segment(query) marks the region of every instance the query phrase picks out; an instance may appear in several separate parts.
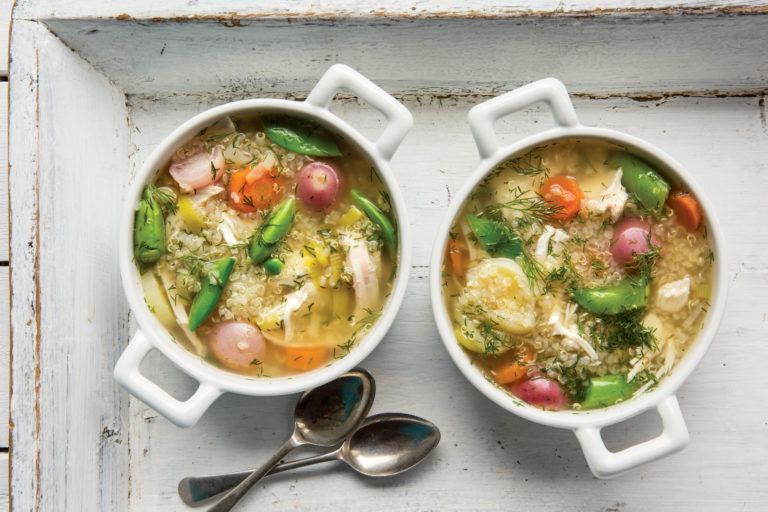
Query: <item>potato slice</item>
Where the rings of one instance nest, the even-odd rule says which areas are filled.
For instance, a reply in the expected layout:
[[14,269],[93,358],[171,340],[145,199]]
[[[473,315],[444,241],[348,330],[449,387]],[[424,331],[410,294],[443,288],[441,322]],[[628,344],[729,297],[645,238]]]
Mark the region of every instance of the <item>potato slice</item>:
[[519,264],[514,260],[506,258],[493,258],[483,260],[477,265],[469,269],[467,273],[467,284],[463,292],[467,297],[467,302],[481,306],[478,310],[488,319],[498,324],[498,328],[512,334],[524,334],[532,330],[536,324],[535,301],[526,276]]

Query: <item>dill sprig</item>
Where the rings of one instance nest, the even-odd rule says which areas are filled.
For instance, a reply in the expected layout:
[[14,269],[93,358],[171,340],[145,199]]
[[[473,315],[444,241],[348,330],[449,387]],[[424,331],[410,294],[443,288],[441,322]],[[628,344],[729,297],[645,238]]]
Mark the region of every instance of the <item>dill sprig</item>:
[[382,313],[365,307],[364,311],[367,315],[355,321],[355,329],[350,336],[345,342],[334,347],[333,354],[334,359],[340,359],[348,355],[351,350],[355,345],[360,335],[378,320]]
[[616,315],[606,315],[595,319],[589,326],[589,335],[594,345],[606,350],[611,350],[635,348],[645,348],[653,350],[657,350],[657,341],[654,328],[650,328],[641,323],[641,319],[644,313],[643,309],[627,311]]
[[170,213],[174,213],[177,211],[178,207],[176,203],[176,197],[167,191],[159,188],[153,183],[148,183],[146,189],[150,195],[158,204],[162,210],[164,215],[168,215]]
[[526,176],[537,176],[542,174],[546,178],[549,174],[549,169],[543,165],[543,160],[540,151],[545,148],[539,147],[535,147],[524,155],[508,160],[497,166],[496,170],[511,170],[519,174]]
[[509,210],[515,211],[514,227],[520,228],[536,224],[540,225],[546,222],[554,220],[556,215],[563,209],[562,205],[552,203],[545,201],[539,194],[531,195],[518,186],[509,190],[513,194],[513,198],[508,201],[501,203],[495,203],[488,206],[484,209],[482,215],[498,221],[500,217],[504,219],[503,210]]

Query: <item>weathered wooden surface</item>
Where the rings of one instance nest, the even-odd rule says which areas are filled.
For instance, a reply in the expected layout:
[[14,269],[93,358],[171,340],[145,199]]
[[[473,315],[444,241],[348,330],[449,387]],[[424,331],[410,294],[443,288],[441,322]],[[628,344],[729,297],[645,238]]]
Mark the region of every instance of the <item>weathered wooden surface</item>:
[[289,16],[294,17],[340,17],[387,16],[409,18],[428,18],[438,16],[476,17],[549,15],[582,13],[598,16],[615,11],[633,15],[649,10],[671,12],[710,12],[724,10],[739,12],[749,12],[765,6],[765,0],[685,0],[681,1],[635,0],[628,2],[624,0],[517,0],[513,1],[495,0],[476,1],[456,0],[390,0],[386,2],[374,2],[355,0],[210,0],[204,3],[175,0],[164,1],[160,4],[151,0],[138,0],[128,3],[117,0],[106,0],[87,4],[87,9],[79,2],[63,2],[55,0],[20,1],[22,9],[18,16],[32,18],[47,17],[69,18],[76,17],[113,17],[119,15],[125,18],[186,17],[210,16],[224,20],[234,16],[263,17]]
[[[111,19],[63,20],[46,18],[45,23],[64,41],[128,92],[153,97],[160,93],[232,96],[247,94],[292,94],[309,89],[331,62],[347,62],[386,89],[419,95],[496,94],[554,73],[575,93],[594,96],[615,95],[641,96],[703,92],[713,95],[734,91],[751,94],[764,89],[768,70],[764,35],[768,28],[768,16],[709,15],[687,16],[650,14],[626,19],[614,17],[587,18],[421,19],[398,21],[362,19],[323,19],[299,22],[277,19],[243,21],[243,26],[232,26],[213,20],[202,21],[192,40],[187,22],[138,23]],[[223,48],[215,56],[207,57],[212,48]]]
[[[377,377],[378,395],[372,412],[403,411],[428,417],[442,429],[444,439],[433,455],[414,471],[388,480],[363,479],[338,465],[313,468],[264,480],[247,499],[248,506],[270,510],[496,510],[514,507],[523,510],[760,510],[764,507],[768,446],[764,407],[755,406],[755,382],[761,382],[768,346],[762,341],[768,321],[768,241],[760,235],[768,210],[768,127],[765,100],[766,56],[753,53],[765,47],[768,34],[757,30],[764,17],[699,19],[749,31],[754,42],[736,40],[731,47],[732,66],[716,75],[707,62],[691,62],[687,69],[727,84],[722,94],[744,94],[730,71],[751,65],[750,86],[764,88],[745,97],[666,97],[650,101],[619,97],[597,98],[586,88],[574,103],[583,123],[623,130],[655,143],[685,164],[709,191],[726,233],[731,275],[728,309],[713,347],[679,393],[692,438],[691,445],[680,454],[613,481],[594,480],[571,433],[526,422],[496,407],[471,387],[451,363],[435,331],[428,298],[427,264],[435,230],[451,196],[479,162],[466,123],[467,110],[487,97],[468,94],[475,87],[488,94],[487,82],[461,71],[465,83],[452,94],[428,94],[414,89],[416,82],[450,91],[437,64],[425,61],[421,67],[370,45],[346,55],[348,63],[374,76],[403,65],[415,74],[405,83],[387,81],[388,90],[404,97],[417,123],[392,163],[409,205],[415,244],[409,291],[394,328],[364,365]],[[256,95],[286,96],[293,76],[301,77],[292,93],[302,97],[326,66],[342,57],[294,68],[279,67],[229,88],[202,90],[195,83],[206,73],[184,73],[179,87],[195,94],[176,95],[171,83],[131,80],[132,66],[149,69],[160,53],[135,55],[135,64],[109,67],[102,49],[83,43],[89,36],[82,21],[47,22],[62,32],[91,66],[34,20],[15,22],[11,76],[11,208],[15,212],[11,243],[13,299],[12,493],[15,510],[184,510],[174,491],[180,477],[256,465],[286,437],[295,397],[259,399],[229,395],[222,397],[193,429],[178,429],[111,382],[111,369],[132,328],[118,277],[115,228],[126,184],[151,149],[178,123],[203,109],[229,99]],[[551,125],[547,112],[535,109],[501,121],[498,128],[509,141]],[[608,430],[605,440],[614,448],[652,436],[659,421],[650,415]],[[155,353],[144,365],[144,370],[177,396],[191,392],[191,383]],[[196,46],[197,54],[164,51],[169,67],[208,66],[223,48]],[[374,133],[380,123],[353,100],[338,102],[334,109],[365,133]],[[498,62],[496,57],[463,52],[460,24],[453,54],[459,61],[446,60],[454,69]],[[182,33],[206,42],[216,39],[217,24],[177,24],[173,29],[181,49]],[[305,35],[318,27],[282,27],[286,48],[303,41],[305,58],[320,52]],[[546,53],[535,68],[553,76],[575,75],[571,64]],[[681,41],[663,22],[648,24],[646,38],[668,48]],[[605,26],[591,40],[596,62],[602,62],[616,33]],[[163,31],[133,24],[139,46],[154,47]],[[624,92],[632,90],[632,67],[613,55]],[[423,35],[380,27],[383,44],[406,36],[423,41]],[[708,94],[700,82],[681,83],[689,94]],[[711,41],[698,33],[706,51],[722,41],[716,30]],[[546,40],[552,32],[529,33],[527,45]],[[755,59],[745,64],[733,49],[740,44]],[[130,22],[93,21],[105,29],[130,26]],[[474,39],[495,38],[494,31],[473,34]],[[523,79],[512,74],[509,89]],[[649,84],[664,85],[662,73]],[[224,37],[218,45],[239,43]]]

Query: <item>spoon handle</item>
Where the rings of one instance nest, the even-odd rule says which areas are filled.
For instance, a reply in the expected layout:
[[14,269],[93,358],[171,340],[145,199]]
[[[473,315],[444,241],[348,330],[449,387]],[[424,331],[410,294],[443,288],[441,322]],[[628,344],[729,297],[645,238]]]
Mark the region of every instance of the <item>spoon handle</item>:
[[[228,490],[238,485],[254,471],[248,470],[241,472],[198,477],[186,477],[179,482],[178,492],[183,502],[189,506],[195,506],[212,497]],[[339,448],[329,452],[279,464],[272,469],[267,475],[271,475],[319,463],[337,460],[341,449]]]
[[227,512],[259,481],[272,469],[276,466],[285,455],[301,444],[296,440],[293,434],[289,439],[284,442],[280,447],[264,464],[249,475],[239,484],[228,493],[221,500],[208,510],[208,512]]

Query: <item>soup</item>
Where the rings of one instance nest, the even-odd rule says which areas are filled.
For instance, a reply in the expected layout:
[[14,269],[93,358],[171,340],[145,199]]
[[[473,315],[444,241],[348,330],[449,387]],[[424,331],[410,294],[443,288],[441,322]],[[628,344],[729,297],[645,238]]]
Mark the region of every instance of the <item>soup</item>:
[[549,410],[584,410],[609,406],[642,393],[672,371],[703,326],[711,295],[713,254],[703,214],[696,198],[643,160],[614,145],[596,140],[564,139],[514,156],[493,169],[475,188],[452,226],[443,265],[443,295],[458,343],[488,379],[522,401]]
[[395,221],[388,194],[373,167],[356,149],[312,122],[290,117],[265,115],[223,120],[203,130],[179,147],[143,192],[135,217],[134,256],[140,269],[146,304],[180,345],[223,369],[255,377],[287,376],[315,369],[347,355],[379,318],[390,292],[396,269],[397,239]]

